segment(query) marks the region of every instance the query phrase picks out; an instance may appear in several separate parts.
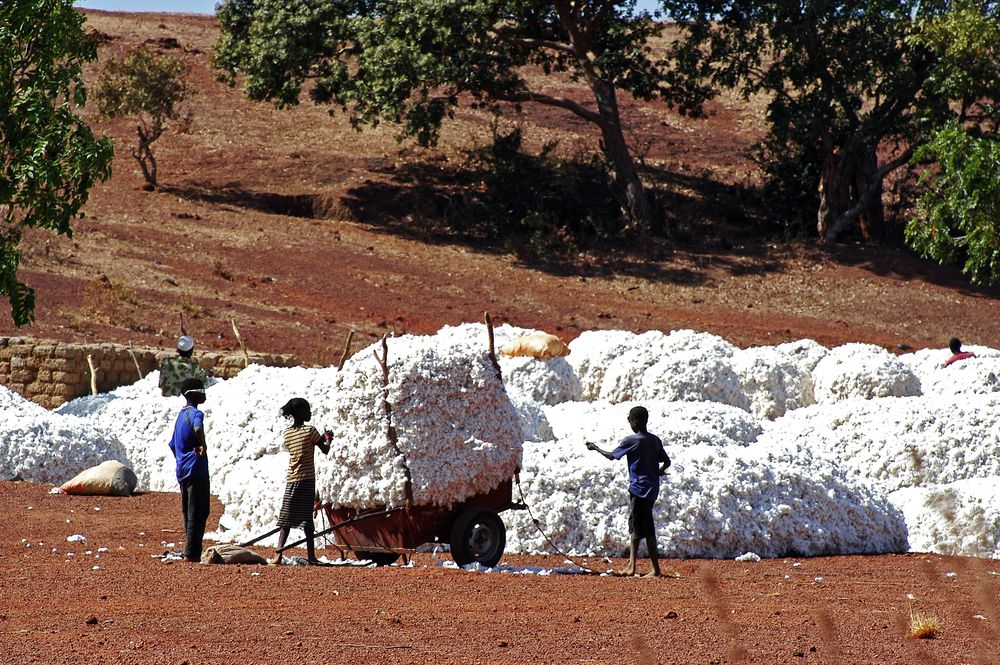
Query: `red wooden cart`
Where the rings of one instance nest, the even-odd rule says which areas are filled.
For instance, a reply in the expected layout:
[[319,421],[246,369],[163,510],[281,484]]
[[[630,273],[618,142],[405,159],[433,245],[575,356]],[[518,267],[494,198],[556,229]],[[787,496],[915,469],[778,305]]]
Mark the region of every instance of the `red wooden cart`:
[[[461,566],[477,562],[488,567],[494,567],[503,556],[506,544],[506,528],[499,514],[504,511],[524,509],[525,505],[513,502],[513,479],[508,479],[489,492],[478,494],[448,507],[411,505],[392,508],[378,508],[359,510],[322,504],[316,508],[326,516],[329,526],[314,534],[314,540],[327,537],[330,546],[338,550],[342,559],[346,552],[351,552],[359,559],[371,560],[378,565],[390,565],[402,555],[407,562],[416,549],[427,543],[448,543],[453,560]],[[246,547],[276,533],[275,529],[240,545]],[[307,540],[303,539],[284,546],[281,551],[304,544]]]

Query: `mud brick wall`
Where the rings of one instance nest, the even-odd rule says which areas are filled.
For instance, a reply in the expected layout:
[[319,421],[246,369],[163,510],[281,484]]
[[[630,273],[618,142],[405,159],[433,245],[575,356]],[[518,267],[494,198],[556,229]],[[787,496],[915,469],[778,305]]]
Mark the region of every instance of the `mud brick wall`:
[[[134,347],[135,361],[126,346],[111,344],[70,344],[24,337],[0,337],[0,384],[47,408],[55,408],[72,399],[91,393],[91,373],[88,361],[90,355],[96,370],[98,392],[108,392],[118,387],[136,382],[139,378],[136,363],[144,376],[159,368],[162,359],[177,354],[174,350]],[[244,368],[243,353],[196,352],[194,357],[211,375],[221,378],[231,378]],[[288,355],[250,353],[250,364],[287,367],[299,364],[294,356]]]

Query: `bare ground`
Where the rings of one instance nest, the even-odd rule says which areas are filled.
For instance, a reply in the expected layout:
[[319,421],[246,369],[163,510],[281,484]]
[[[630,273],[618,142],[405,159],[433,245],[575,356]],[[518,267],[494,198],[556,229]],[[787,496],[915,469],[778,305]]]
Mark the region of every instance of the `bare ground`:
[[[758,563],[712,560],[666,560],[663,569],[679,577],[654,579],[558,574],[473,573],[444,568],[429,554],[417,554],[411,567],[373,568],[166,564],[157,556],[181,537],[178,495],[149,493],[130,498],[51,496],[46,485],[0,482],[0,627],[3,663],[428,663],[899,663],[1000,663],[998,624],[998,562],[931,555],[902,555],[766,560]],[[907,637],[911,614],[928,614],[940,620],[941,632],[934,640]],[[566,568],[561,557],[508,556],[501,565],[553,569]],[[622,568],[624,561],[586,560],[595,569]],[[85,544],[65,541],[73,533],[87,536]],[[209,527],[214,526],[222,507],[215,505]]]

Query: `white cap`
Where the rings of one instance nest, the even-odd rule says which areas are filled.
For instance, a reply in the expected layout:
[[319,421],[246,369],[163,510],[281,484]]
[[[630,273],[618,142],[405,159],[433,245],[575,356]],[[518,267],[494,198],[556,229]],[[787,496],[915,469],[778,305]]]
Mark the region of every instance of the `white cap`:
[[178,351],[184,352],[188,352],[193,350],[194,346],[194,341],[192,337],[185,335],[178,338],[177,343],[177,347]]

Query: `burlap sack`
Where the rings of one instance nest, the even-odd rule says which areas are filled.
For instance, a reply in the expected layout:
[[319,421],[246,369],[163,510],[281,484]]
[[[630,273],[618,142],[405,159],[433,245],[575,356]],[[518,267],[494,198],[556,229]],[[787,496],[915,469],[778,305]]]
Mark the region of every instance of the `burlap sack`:
[[135,490],[138,482],[136,475],[132,470],[116,460],[108,460],[94,467],[84,470],[62,485],[60,489],[67,494],[85,495],[130,496]]
[[523,356],[541,359],[565,356],[569,354],[570,350],[568,346],[560,340],[557,336],[545,333],[538,333],[520,336],[501,346],[500,353],[506,356]]
[[233,544],[224,544],[213,545],[203,551],[201,559],[201,564],[267,564],[267,560],[251,551]]

